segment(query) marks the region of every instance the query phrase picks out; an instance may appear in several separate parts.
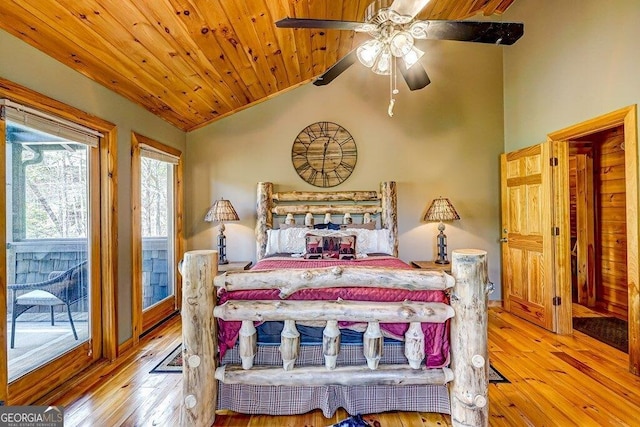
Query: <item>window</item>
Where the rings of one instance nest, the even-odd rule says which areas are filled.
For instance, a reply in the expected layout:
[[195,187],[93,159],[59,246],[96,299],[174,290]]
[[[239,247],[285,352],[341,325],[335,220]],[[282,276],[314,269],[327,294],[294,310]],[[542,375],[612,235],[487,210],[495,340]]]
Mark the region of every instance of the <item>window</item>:
[[177,310],[179,291],[178,285],[177,262],[182,256],[182,243],[180,230],[181,210],[180,184],[181,180],[181,152],[137,134],[133,134],[132,174],[133,238],[133,259],[134,331],[134,335],[138,336]]

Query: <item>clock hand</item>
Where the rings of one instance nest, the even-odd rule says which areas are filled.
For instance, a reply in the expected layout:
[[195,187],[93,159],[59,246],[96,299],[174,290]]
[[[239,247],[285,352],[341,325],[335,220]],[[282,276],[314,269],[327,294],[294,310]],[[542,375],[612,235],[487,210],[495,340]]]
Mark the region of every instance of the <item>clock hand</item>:
[[328,147],[329,141],[326,141],[324,144],[323,157],[322,161],[322,165],[321,174],[324,174],[324,168],[326,156],[326,152]]

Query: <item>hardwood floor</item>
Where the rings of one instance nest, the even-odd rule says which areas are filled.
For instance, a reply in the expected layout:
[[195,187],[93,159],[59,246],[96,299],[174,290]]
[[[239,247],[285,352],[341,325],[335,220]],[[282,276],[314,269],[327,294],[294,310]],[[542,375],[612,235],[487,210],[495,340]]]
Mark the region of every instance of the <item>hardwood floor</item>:
[[[633,376],[627,370],[627,355],[578,332],[571,336],[557,336],[497,308],[491,308],[489,316],[489,349],[491,363],[512,382],[490,384],[490,424],[497,426],[637,426],[640,415],[640,377]],[[84,378],[62,396],[43,403],[65,405],[65,426],[177,426],[179,421],[179,403],[182,392],[180,374],[149,374],[150,370],[172,349],[180,343],[180,322],[177,316],[142,340],[139,349],[130,352],[117,361],[118,369],[107,375],[99,372]],[[253,416],[229,413],[218,413],[215,426],[326,426],[347,417],[346,412],[339,411],[332,419],[326,419],[318,412],[292,417]],[[451,425],[447,415],[415,413],[383,413],[364,416],[372,425],[389,426]]]

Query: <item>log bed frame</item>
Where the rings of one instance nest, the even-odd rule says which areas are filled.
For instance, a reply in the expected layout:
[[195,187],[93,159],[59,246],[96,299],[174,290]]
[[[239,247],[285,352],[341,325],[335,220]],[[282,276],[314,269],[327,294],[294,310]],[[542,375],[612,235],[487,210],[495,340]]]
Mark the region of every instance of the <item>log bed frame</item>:
[[[452,276],[437,271],[388,269],[352,266],[320,268],[228,272],[218,276],[217,252],[212,250],[188,251],[179,269],[183,277],[182,306],[183,352],[183,399],[181,403],[181,426],[211,426],[215,420],[218,380],[226,383],[264,385],[399,385],[448,384],[451,408],[451,418],[453,426],[488,426],[487,296],[492,288],[487,276],[487,259],[485,250],[452,250]],[[256,229],[258,260],[265,256],[267,230],[273,227],[273,215],[297,214],[379,214],[381,226],[390,230],[391,245],[397,257],[396,182],[382,182],[380,191],[352,192],[274,192],[272,183],[258,183],[258,219]],[[378,303],[355,301],[229,301],[219,307],[216,303],[216,287],[224,287],[227,291],[255,289],[280,289],[282,299],[300,289],[334,287],[339,286],[386,287],[412,290],[450,290],[450,304],[418,302]],[[431,369],[420,366],[424,356],[424,338],[420,322],[442,323],[450,318],[450,367]],[[282,367],[253,366],[257,337],[254,321],[284,320],[285,325],[281,337]],[[326,321],[323,343],[324,366],[294,367],[300,344],[296,321]],[[336,366],[336,358],[340,350],[338,321],[355,321],[368,323],[363,339],[363,349],[367,362],[367,366]],[[410,323],[405,339],[406,365],[383,365],[378,363],[382,352],[382,338],[379,322]],[[235,366],[218,366],[217,318],[242,322],[238,343],[242,364]],[[351,204],[323,205],[320,201],[347,201]],[[288,206],[277,206],[281,202],[288,202]]]

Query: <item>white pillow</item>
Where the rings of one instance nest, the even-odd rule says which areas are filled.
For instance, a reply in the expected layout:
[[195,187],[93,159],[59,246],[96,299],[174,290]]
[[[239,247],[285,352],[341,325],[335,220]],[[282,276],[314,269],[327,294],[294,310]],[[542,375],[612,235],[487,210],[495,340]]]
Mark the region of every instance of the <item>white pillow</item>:
[[278,253],[303,253],[306,247],[305,242],[305,237],[307,233],[313,231],[314,233],[321,230],[311,230],[307,228],[288,228],[286,229],[273,229],[267,230],[267,238],[266,255],[272,255]]
[[358,254],[379,253],[392,254],[393,250],[389,241],[389,230],[385,229],[374,230],[360,229],[349,229],[339,231],[324,229],[293,228],[283,229],[274,229],[267,230],[267,235],[266,256],[278,253],[285,253],[300,254],[305,252],[306,246],[306,242],[305,237],[307,233],[312,233],[316,235],[331,236],[339,236],[356,235],[356,246]]
[[359,228],[353,229],[348,228],[342,232],[348,234],[356,234],[356,247],[359,254],[379,253],[392,254],[393,250],[389,241],[390,233],[388,229],[381,229],[371,230]]

